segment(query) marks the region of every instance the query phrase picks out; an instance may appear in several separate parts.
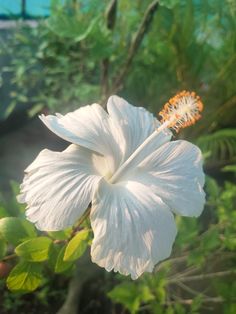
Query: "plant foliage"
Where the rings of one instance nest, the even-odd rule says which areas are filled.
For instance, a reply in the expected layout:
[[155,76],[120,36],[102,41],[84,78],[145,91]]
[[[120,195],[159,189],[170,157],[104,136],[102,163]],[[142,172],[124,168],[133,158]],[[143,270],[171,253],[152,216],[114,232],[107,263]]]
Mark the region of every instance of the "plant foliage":
[[[144,274],[136,283],[118,275],[108,276],[104,291],[112,302],[112,310],[123,308],[131,313],[148,313],[165,314],[202,313],[206,310],[227,314],[234,314],[236,310],[236,286],[233,281],[235,275],[236,227],[235,205],[236,186],[231,177],[226,181],[226,172],[235,173],[236,143],[235,115],[236,111],[236,8],[233,1],[197,0],[182,1],[172,0],[148,1],[129,1],[67,0],[62,3],[55,0],[52,3],[51,16],[32,27],[20,22],[15,29],[0,37],[0,58],[7,58],[7,64],[0,69],[0,89],[4,92],[0,102],[0,120],[5,120],[15,112],[26,109],[31,118],[40,112],[67,112],[87,103],[98,101],[103,105],[110,94],[119,93],[138,105],[144,106],[156,113],[171,95],[182,89],[195,90],[202,98],[206,108],[199,124],[180,134],[180,137],[189,138],[203,150],[205,169],[213,168],[214,172],[222,170],[220,179],[208,176],[206,182],[207,204],[202,216],[198,220],[181,217],[176,218],[180,230],[171,259],[160,263],[153,274]],[[2,197],[0,205],[0,276],[10,291],[22,293],[37,291],[37,295],[51,295],[49,282],[56,276],[64,277],[71,276],[77,264],[91,244],[92,232],[86,215],[71,228],[56,232],[40,232],[24,218],[24,208],[16,202],[17,184],[12,184],[12,199],[7,201]],[[19,305],[8,297],[4,303],[4,309],[17,311]],[[101,287],[99,282],[94,284],[97,290]],[[85,274],[80,273],[82,283]]]

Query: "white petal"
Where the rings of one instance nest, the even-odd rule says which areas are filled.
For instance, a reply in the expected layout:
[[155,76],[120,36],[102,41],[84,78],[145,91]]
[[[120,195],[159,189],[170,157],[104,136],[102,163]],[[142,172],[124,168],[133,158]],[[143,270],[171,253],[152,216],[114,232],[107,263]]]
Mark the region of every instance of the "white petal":
[[151,272],[157,262],[166,258],[170,255],[173,242],[176,235],[176,228],[173,215],[166,205],[145,186],[136,182],[128,181],[121,184],[116,184],[112,185],[101,179],[99,186],[92,203],[91,222],[94,234],[94,238],[91,249],[92,261],[109,271],[113,269],[125,275],[131,274],[132,279],[136,279],[145,271]]
[[171,208],[173,212],[185,216],[199,216],[204,208],[205,198],[205,194],[203,190],[204,180],[204,175],[202,167],[202,155],[198,147],[186,141],[179,140],[164,144],[164,145],[155,151],[140,164],[132,178],[145,184]]
[[[26,213],[27,219],[36,224],[38,229],[50,231],[57,230],[61,230],[75,223],[78,218],[84,213],[92,199],[94,192],[101,177],[99,171],[99,166],[97,156],[87,149],[74,145],[70,145],[68,149],[60,153],[47,150],[43,150],[34,161],[26,170],[26,174],[23,182],[21,186],[21,193],[18,198],[19,203],[20,201],[28,204]],[[94,162],[94,155],[97,160]]]
[[[149,112],[145,109],[141,107],[136,107],[131,105],[126,101],[124,99],[117,96],[112,96],[108,99],[107,108],[108,112],[110,116],[116,125],[119,132],[124,140],[122,141],[121,145],[124,144],[122,148],[123,154],[123,161],[127,159],[134,151],[139,145],[143,143],[146,138],[153,133],[156,128],[160,125],[160,122]],[[168,129],[159,133],[159,135],[155,138],[155,142],[150,143],[150,147],[154,147],[156,148],[169,141],[172,135],[172,134]],[[144,158],[144,154],[148,155],[148,148],[146,148],[141,158]]]
[[106,156],[109,160],[111,171],[113,171],[117,168],[121,161],[121,155],[120,146],[116,143],[119,139],[119,135],[113,126],[108,115],[102,107],[97,104],[82,107],[75,111],[67,114],[65,116],[56,114],[57,116],[50,115],[46,116],[42,115],[39,117],[50,130],[62,138],[72,143],[80,145]]
[[[68,141],[82,146],[95,151],[107,157],[111,174],[115,172],[118,168],[134,151],[160,124],[156,118],[144,108],[139,107],[135,107],[129,104],[123,99],[116,96],[111,96],[108,101],[107,107],[109,115],[103,109],[100,105],[96,104],[89,106],[82,107],[74,112],[69,113],[64,116],[60,115],[56,115],[40,116],[41,119],[49,129],[59,136]],[[155,138],[142,152],[131,166],[135,167],[137,162],[142,160],[151,153],[154,147],[155,149],[170,140],[172,133],[169,131],[162,131]]]

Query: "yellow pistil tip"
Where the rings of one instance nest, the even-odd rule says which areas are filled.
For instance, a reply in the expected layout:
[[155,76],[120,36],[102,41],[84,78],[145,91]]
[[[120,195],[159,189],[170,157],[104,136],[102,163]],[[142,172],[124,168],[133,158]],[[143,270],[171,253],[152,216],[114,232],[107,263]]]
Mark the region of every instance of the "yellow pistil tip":
[[165,104],[163,110],[159,114],[162,118],[161,122],[167,124],[167,127],[174,129],[177,132],[182,128],[188,127],[194,123],[201,118],[200,112],[203,110],[203,104],[199,96],[197,96],[195,92],[190,92],[184,90],[177,94],[172,98]]

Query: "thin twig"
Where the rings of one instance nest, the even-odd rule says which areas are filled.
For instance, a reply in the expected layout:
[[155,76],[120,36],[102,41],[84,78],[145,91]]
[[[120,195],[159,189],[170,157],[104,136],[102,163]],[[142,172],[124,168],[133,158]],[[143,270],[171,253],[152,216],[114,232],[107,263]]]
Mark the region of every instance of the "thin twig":
[[184,279],[187,275],[192,274],[197,271],[199,270],[194,266],[193,266],[191,267],[190,267],[186,269],[185,269],[181,272],[179,272],[173,276],[168,278],[167,280],[172,282],[174,280],[178,281],[180,279],[184,277]]
[[90,215],[91,207],[88,207],[88,208],[78,222],[78,224],[74,227],[69,239],[69,240],[73,238],[75,235],[80,229],[80,227],[82,224],[88,217]]
[[180,256],[171,258],[165,261],[164,261],[156,266],[154,270],[154,273],[158,272],[164,268],[165,268],[166,264],[172,263],[171,264],[184,262],[185,261],[187,260],[188,255],[183,255],[185,256]]
[[116,78],[113,85],[111,90],[111,94],[115,93],[121,89],[126,75],[129,70],[133,60],[138,50],[139,49],[145,35],[148,31],[153,20],[155,14],[158,8],[159,4],[157,0],[154,0],[148,7],[146,11],[139,27],[136,33],[135,34],[128,51],[128,55],[126,60]]
[[[105,101],[108,95],[109,85],[109,71],[110,61],[108,57],[102,60],[101,65],[101,104]],[[105,13],[107,28],[111,31],[114,29],[116,20],[117,4],[117,0],[111,0],[111,1],[108,6]]]
[[3,259],[2,257],[2,261],[6,261],[17,257],[18,256],[14,253],[12,254],[11,254],[7,256],[6,255]]
[[109,30],[113,30],[115,26],[116,19],[117,7],[117,0],[111,0],[107,7],[105,14],[106,17],[107,27]]
[[81,225],[88,217],[90,215],[91,207],[89,207],[79,221],[76,227],[77,228],[81,226]]
[[[169,305],[179,303],[186,305],[190,305],[192,304],[194,300],[192,299],[179,299],[175,301],[171,301],[164,303],[167,305]],[[202,301],[204,303],[220,303],[224,302],[224,299],[221,297],[210,297],[206,298],[203,298]]]
[[[194,299],[180,299],[177,297],[176,296],[176,300],[167,301],[161,304],[164,306],[167,305],[167,306],[179,303],[185,305],[192,305],[192,304],[194,301]],[[209,297],[201,299],[202,303],[223,303],[224,301],[225,300],[221,297]],[[145,310],[150,308],[150,306],[151,305],[147,304],[140,307],[139,310]]]
[[185,282],[201,280],[203,280],[217,277],[221,277],[236,274],[236,272],[232,270],[227,270],[229,271],[224,271],[212,273],[206,274],[202,274],[191,276],[185,277],[184,275],[182,278],[182,276],[175,279],[170,279],[168,280],[168,284],[177,283],[180,281]]
[[203,296],[207,298],[210,297],[206,295],[202,292],[197,291],[191,288],[183,283],[179,281],[179,282],[175,284],[177,285],[187,292],[188,292],[193,295],[198,296],[201,294]]

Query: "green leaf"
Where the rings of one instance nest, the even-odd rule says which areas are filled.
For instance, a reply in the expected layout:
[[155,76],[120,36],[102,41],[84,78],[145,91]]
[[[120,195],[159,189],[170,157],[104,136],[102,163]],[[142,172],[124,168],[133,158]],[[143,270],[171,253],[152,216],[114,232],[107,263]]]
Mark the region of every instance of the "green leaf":
[[137,285],[139,284],[134,285],[133,283],[129,282],[124,282],[119,285],[116,286],[113,290],[108,293],[108,296],[114,301],[123,304],[132,314],[136,313],[139,309],[140,304],[145,302],[146,303],[155,300],[155,297],[151,291],[151,290],[146,284],[146,283]]
[[210,160],[217,161],[229,161],[234,160],[232,159],[236,157],[236,129],[222,129],[218,131],[217,131],[212,134],[205,135],[198,138],[196,142],[197,144],[201,149],[203,153],[210,152],[211,152]]
[[218,197],[220,193],[220,189],[216,181],[212,178],[208,176],[206,176],[206,191],[210,198],[213,198],[211,199],[216,200]]
[[61,248],[61,245],[56,243],[53,243],[50,247],[49,253],[48,264],[50,268],[53,272],[55,271],[55,267],[57,262],[58,256],[60,252]]
[[175,303],[177,304],[174,304],[174,313],[177,314],[186,314],[187,313],[183,305],[179,303]]
[[139,308],[140,304],[140,299],[139,290],[137,286],[131,283],[126,282],[128,283],[120,283],[122,284],[116,286],[113,290],[108,293],[108,297],[109,297],[114,301],[123,305],[133,314],[137,312]]
[[157,297],[157,298],[161,303],[164,302],[164,301],[166,297],[166,281],[165,279],[161,279],[159,283],[158,281],[158,284],[155,289],[155,294]]
[[229,229],[225,231],[223,242],[224,246],[228,249],[232,251],[235,251],[236,247],[236,236],[235,232],[233,232]]
[[91,32],[98,21],[98,18],[100,17],[97,17],[92,20],[91,21],[88,27],[85,31],[85,32],[76,37],[75,38],[75,42],[79,42],[85,39]]
[[40,104],[40,103],[36,105],[35,105],[29,110],[28,111],[28,116],[31,118],[35,116],[40,113],[43,108],[44,108],[44,104]]
[[9,215],[6,210],[3,206],[0,206],[0,219],[5,217],[9,216]]
[[140,292],[141,300],[144,302],[149,302],[155,299],[155,297],[152,292],[150,288],[146,285],[142,285],[141,287],[140,285]]
[[52,240],[46,237],[39,237],[37,238],[31,239],[26,241],[19,245],[15,248],[15,253],[19,256],[23,257],[25,260],[35,262],[39,262],[47,260],[49,256],[49,250],[52,243]]
[[88,244],[87,239],[89,234],[89,230],[83,230],[79,232],[69,241],[69,242],[66,248],[63,260],[66,261],[74,261],[77,259],[84,253],[86,249]]
[[73,264],[72,262],[68,261],[64,261],[63,259],[65,252],[66,248],[64,245],[59,252],[58,256],[57,257],[55,265],[55,270],[54,268],[55,273],[61,273],[69,269]]
[[220,244],[219,233],[217,229],[212,228],[207,231],[205,235],[201,241],[201,245],[203,249],[207,252],[211,251],[217,248]]
[[202,302],[203,298],[201,294],[200,294],[194,298],[192,303],[191,306],[191,314],[196,314],[200,313]]
[[7,119],[9,116],[14,110],[16,106],[16,102],[14,102],[12,101],[7,107],[4,112],[3,115],[4,119]]
[[29,222],[23,219],[14,217],[8,217],[0,219],[0,233],[5,240],[10,243],[14,245],[18,245],[18,244],[27,240],[31,238],[35,238],[37,235],[34,226]]
[[236,173],[236,165],[227,165],[229,166],[225,166],[222,170],[224,172],[232,172]]
[[160,5],[169,8],[167,9],[172,9],[178,4],[178,0],[159,0]]
[[198,233],[198,229],[197,220],[195,219],[190,219],[187,217],[183,217],[179,216],[177,217],[176,218],[176,222],[178,226],[181,231],[178,235],[176,241],[176,245],[181,248],[183,248],[184,245],[188,246],[190,244],[194,242]]
[[6,242],[2,239],[0,239],[0,260],[5,256],[7,248]]
[[48,232],[48,235],[54,239],[59,240],[66,240],[70,237],[72,230],[71,226],[70,228],[64,229],[66,230],[58,231],[52,231]]
[[41,284],[42,280],[42,264],[37,263],[33,263],[22,261],[13,268],[9,275],[7,279],[7,285],[8,289],[14,292],[29,292],[33,291]]
[[13,191],[14,195],[18,195],[20,192],[19,182],[18,184],[16,181],[12,180],[10,182],[11,190]]
[[204,257],[202,249],[198,248],[197,249],[190,251],[188,255],[187,261],[187,265],[195,265],[199,267],[203,265],[205,261],[205,255]]
[[169,310],[169,307],[165,312],[163,309],[163,305],[158,302],[158,300],[155,301],[150,303],[150,313],[161,314],[175,314],[174,312]]

